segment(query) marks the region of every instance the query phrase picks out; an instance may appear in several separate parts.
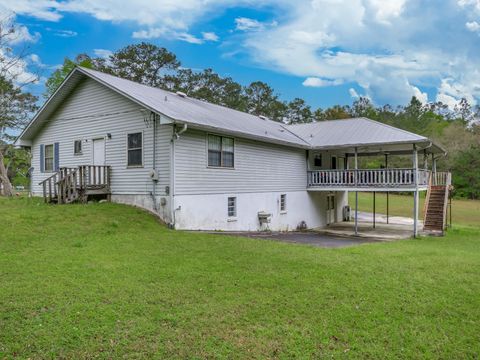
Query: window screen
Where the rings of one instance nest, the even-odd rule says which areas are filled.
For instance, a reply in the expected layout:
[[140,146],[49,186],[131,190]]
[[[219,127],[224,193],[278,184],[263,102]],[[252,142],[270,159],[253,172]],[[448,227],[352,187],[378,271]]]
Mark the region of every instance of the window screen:
[[143,146],[142,137],[142,132],[136,133],[128,134],[127,145],[127,166],[143,166],[142,155],[142,144]]
[[234,168],[234,139],[215,135],[208,135],[208,166],[217,167],[221,167]]

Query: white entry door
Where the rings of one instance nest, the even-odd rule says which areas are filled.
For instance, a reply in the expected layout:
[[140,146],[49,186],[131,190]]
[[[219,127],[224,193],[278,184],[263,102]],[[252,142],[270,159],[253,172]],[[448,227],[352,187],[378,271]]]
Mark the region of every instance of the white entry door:
[[103,139],[94,139],[93,142],[93,165],[105,165],[105,140]]
[[[93,139],[93,165],[105,165],[105,141],[102,137],[102,139]],[[102,185],[104,181],[103,182],[104,176],[104,168],[95,168],[89,170],[95,172],[90,175],[90,181],[92,185]]]
[[326,217],[327,225],[335,223],[335,217],[336,213],[335,206],[335,195],[331,194],[333,195],[327,195],[327,215]]

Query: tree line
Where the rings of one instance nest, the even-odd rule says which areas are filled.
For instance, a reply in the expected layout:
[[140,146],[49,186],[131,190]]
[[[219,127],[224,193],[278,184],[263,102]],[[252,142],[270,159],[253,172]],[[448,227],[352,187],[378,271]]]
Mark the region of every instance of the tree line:
[[[221,76],[211,69],[196,71],[182,67],[180,61],[175,54],[162,47],[143,42],[130,45],[116,51],[107,57],[91,57],[86,54],[80,54],[73,59],[65,58],[63,66],[53,72],[46,82],[45,98],[51,96],[72,69],[77,65],[97,70],[147,85],[171,91],[181,91],[192,97],[256,115],[263,115],[275,121],[290,124],[358,117],[365,117],[406,130],[429,137],[444,147],[449,155],[440,162],[438,168],[453,171],[456,196],[480,199],[480,125],[476,122],[480,113],[479,107],[473,107],[463,98],[453,110],[441,103],[423,104],[413,96],[409,104],[394,107],[389,105],[375,106],[368,98],[360,97],[350,105],[336,105],[323,109],[314,109],[299,97],[289,101],[282,100],[279,94],[265,82],[256,81],[244,86],[230,77]],[[383,159],[377,158],[365,159],[363,166],[378,167]],[[411,159],[401,157],[392,160],[391,165],[407,165]],[[23,91],[19,92],[30,101],[30,112],[36,105],[34,97]],[[11,123],[6,124],[11,128],[18,127],[24,122]],[[2,81],[11,85],[7,78],[1,77]]]

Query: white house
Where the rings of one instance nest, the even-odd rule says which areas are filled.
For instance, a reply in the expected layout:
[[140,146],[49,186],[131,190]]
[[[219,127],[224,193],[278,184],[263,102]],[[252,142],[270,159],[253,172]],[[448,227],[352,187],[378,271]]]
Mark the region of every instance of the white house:
[[[301,225],[311,228],[322,227],[330,223],[342,220],[342,212],[348,202],[347,191],[411,191],[416,193],[427,190],[431,178],[426,159],[434,166],[436,154],[443,155],[443,150],[424,137],[363,118],[319,122],[299,125],[288,125],[191,98],[182,93],[173,93],[150,87],[85,68],[76,67],[17,139],[17,145],[30,147],[32,152],[32,192],[49,200],[63,202],[85,199],[89,196],[106,196],[115,202],[133,204],[153,211],[166,222],[179,229],[228,230],[258,230],[267,227],[273,230],[293,230]],[[380,155],[412,154],[412,166],[407,169],[357,169],[358,156]],[[423,165],[418,166],[418,154],[423,155]]]

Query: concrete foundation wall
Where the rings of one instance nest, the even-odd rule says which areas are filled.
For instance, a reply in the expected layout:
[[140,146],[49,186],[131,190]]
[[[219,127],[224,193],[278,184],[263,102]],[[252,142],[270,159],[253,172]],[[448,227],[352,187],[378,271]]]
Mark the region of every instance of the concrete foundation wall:
[[[112,202],[131,205],[143,208],[156,214],[166,223],[171,223],[170,212],[170,196],[156,196],[156,210],[154,204],[152,196],[139,195],[135,194],[127,195],[122,194],[120,195],[112,194],[111,198]],[[162,205],[162,198],[166,199],[165,200],[165,205]]]
[[[326,223],[326,199],[327,193],[319,192],[296,191],[291,192],[244,193],[197,195],[187,195],[175,196],[175,207],[180,209],[175,212],[175,223],[177,229],[199,230],[251,231],[265,230],[259,225],[258,212],[263,211],[272,214],[268,229],[276,231],[291,231],[296,229],[300,222],[305,221],[308,228],[324,227]],[[347,202],[346,193],[337,193],[336,203],[337,207],[337,222],[342,220],[342,208]],[[228,218],[227,205],[227,197],[237,197],[236,217]],[[287,194],[287,209],[284,213],[280,211],[280,194]]]

